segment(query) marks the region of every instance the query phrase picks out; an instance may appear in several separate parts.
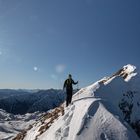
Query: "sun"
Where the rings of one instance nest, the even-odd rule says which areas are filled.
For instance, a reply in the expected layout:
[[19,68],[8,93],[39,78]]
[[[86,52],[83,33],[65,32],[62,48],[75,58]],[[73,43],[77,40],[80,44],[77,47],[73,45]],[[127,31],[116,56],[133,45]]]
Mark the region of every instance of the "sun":
[[36,66],[34,66],[33,69],[34,71],[38,71],[38,67]]

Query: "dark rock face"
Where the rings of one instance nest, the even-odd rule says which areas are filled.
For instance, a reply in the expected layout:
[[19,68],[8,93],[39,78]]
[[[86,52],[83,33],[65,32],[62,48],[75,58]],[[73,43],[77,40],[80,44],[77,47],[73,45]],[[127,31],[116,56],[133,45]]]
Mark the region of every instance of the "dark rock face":
[[124,119],[135,131],[140,138],[140,119],[135,119],[134,121],[133,116],[133,114],[136,110],[137,107],[140,111],[140,105],[139,101],[135,102],[136,100],[133,99],[136,98],[137,94],[139,94],[138,92],[134,91],[128,91],[127,93],[123,94],[123,97],[120,102],[119,105],[118,105],[123,114]]

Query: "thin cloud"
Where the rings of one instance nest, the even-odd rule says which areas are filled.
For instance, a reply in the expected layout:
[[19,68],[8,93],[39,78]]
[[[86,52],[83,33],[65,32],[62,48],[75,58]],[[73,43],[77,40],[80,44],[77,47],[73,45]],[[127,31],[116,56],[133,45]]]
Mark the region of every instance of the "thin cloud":
[[60,64],[56,66],[56,72],[59,73],[59,74],[64,72],[66,68],[67,67],[63,64]]

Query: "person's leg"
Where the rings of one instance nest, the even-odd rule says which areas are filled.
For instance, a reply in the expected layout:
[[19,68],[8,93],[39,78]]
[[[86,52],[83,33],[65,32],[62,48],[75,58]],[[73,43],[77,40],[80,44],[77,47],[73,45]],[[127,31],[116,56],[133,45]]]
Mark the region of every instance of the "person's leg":
[[69,98],[69,105],[71,103],[72,99],[72,93]]
[[72,94],[71,89],[68,89],[67,92],[67,99],[66,106],[68,106],[71,102]]
[[69,104],[69,96],[67,92],[66,103],[66,108]]
[[72,99],[72,88],[69,92],[69,105],[71,103]]

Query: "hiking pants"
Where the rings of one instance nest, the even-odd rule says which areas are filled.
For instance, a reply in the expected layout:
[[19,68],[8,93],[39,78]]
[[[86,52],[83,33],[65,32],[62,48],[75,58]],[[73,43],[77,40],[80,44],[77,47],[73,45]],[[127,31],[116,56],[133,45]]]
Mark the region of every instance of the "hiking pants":
[[67,106],[71,103],[72,97],[72,89],[67,89],[67,93],[66,102],[66,106]]

